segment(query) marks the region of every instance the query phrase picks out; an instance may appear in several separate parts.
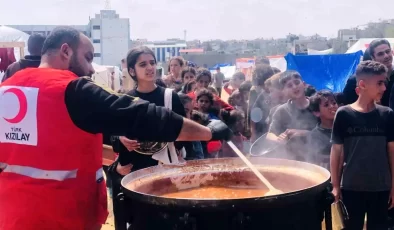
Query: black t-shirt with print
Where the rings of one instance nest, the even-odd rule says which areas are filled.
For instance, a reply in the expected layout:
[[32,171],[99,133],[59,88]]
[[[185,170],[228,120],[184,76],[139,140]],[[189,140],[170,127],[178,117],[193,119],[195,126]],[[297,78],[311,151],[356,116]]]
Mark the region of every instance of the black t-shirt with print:
[[341,185],[342,188],[347,190],[371,192],[382,191],[387,191],[391,189],[391,173],[389,162],[389,155],[387,149],[387,142],[394,142],[394,112],[388,107],[377,105],[375,109],[367,113],[363,113],[355,110],[350,105],[339,107],[334,120],[331,142],[335,144],[343,145],[344,163]]

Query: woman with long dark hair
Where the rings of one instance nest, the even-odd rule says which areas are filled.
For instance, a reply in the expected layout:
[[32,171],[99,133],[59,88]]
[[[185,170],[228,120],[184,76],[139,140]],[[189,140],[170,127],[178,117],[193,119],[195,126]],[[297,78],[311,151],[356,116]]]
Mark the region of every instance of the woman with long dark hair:
[[[177,94],[171,90],[156,85],[156,59],[152,50],[147,47],[143,46],[130,50],[127,56],[127,67],[130,75],[136,83],[136,88],[126,93],[131,96],[140,98],[155,104],[158,106],[164,106],[185,117],[185,110]],[[119,159],[115,162],[116,166],[116,171],[119,175],[124,176],[132,171],[156,165],[161,161],[164,163],[171,163],[178,162],[177,153],[176,149],[180,149],[183,147],[182,143],[175,143],[175,147],[172,143],[145,142],[141,143],[137,140],[131,140],[126,137],[115,137],[113,144],[114,150],[119,153]],[[162,157],[167,157],[167,159],[162,159]],[[164,150],[165,153],[161,154]]]

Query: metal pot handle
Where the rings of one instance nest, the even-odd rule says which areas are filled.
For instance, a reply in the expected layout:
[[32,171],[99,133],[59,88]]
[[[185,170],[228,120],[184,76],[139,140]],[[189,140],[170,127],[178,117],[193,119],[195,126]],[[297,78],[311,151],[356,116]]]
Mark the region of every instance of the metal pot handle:
[[339,199],[337,203],[338,203],[341,209],[342,215],[344,221],[347,221],[349,218],[348,212],[346,207],[341,199]]

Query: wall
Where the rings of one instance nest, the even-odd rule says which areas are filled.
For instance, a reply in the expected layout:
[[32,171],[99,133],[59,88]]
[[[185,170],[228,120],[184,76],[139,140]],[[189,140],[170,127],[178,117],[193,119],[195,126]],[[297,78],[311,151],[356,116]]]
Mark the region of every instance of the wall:
[[209,68],[217,64],[224,63],[230,63],[235,65],[235,62],[237,58],[249,58],[254,56],[250,54],[218,54],[214,53],[216,54],[182,54],[182,57],[186,60],[196,63],[198,66],[202,66],[206,65]]
[[101,24],[101,58],[102,64],[107,65],[114,65],[119,66],[121,59],[125,58],[127,54],[129,46],[129,19],[102,19]]

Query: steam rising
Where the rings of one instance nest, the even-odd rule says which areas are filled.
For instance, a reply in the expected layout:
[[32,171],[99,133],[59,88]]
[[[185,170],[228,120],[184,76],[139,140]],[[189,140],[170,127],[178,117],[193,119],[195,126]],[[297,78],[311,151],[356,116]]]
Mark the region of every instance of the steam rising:
[[251,120],[256,123],[260,122],[263,118],[263,111],[259,108],[255,107],[251,109],[250,116]]

